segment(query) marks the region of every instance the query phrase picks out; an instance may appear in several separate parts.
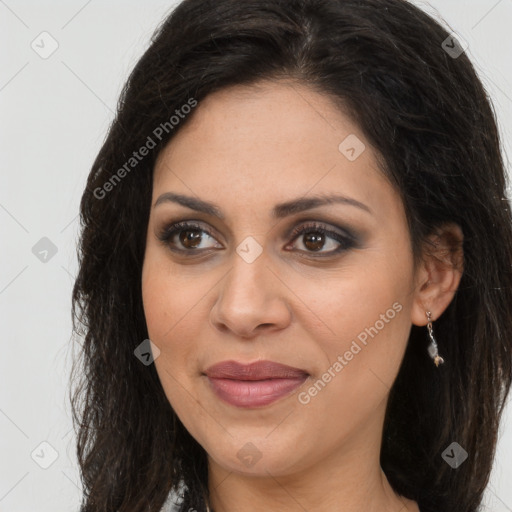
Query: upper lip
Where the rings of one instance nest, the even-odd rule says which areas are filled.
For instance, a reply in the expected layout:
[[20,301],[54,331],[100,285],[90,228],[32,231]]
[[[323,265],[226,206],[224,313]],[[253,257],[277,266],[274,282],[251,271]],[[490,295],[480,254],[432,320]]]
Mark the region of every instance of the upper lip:
[[209,367],[204,373],[211,378],[221,378],[239,380],[259,380],[281,378],[294,378],[305,377],[309,374],[303,370],[275,362],[266,360],[262,360],[248,364],[241,363],[233,360],[219,362]]

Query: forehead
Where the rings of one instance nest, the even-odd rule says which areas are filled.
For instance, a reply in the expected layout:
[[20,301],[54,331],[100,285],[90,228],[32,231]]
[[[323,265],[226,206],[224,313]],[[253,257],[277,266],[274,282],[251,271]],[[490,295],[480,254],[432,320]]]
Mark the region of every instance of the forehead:
[[153,197],[168,191],[197,196],[218,204],[225,203],[234,207],[267,207],[300,196],[339,193],[365,203],[374,203],[388,194],[388,200],[397,200],[394,191],[380,171],[372,148],[357,125],[333,103],[329,97],[300,84],[289,82],[266,82],[255,85],[230,87],[209,95],[199,103],[184,126],[176,134],[160,154],[155,167]]

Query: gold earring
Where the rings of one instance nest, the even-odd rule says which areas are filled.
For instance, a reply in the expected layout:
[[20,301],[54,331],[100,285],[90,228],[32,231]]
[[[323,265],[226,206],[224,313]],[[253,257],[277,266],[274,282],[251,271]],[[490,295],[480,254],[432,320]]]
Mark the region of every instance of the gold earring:
[[439,356],[437,343],[433,335],[433,331],[431,315],[431,311],[426,311],[426,314],[428,321],[427,327],[431,342],[428,348],[428,351],[430,355],[437,367],[444,363],[444,359]]

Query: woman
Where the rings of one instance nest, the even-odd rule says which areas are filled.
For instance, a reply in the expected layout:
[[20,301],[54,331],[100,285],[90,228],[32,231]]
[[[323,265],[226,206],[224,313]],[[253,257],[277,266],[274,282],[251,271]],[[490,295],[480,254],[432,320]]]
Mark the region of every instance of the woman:
[[82,511],[158,511],[173,493],[180,493],[179,509],[218,512],[267,510],[472,512],[478,510],[491,471],[501,413],[510,388],[512,371],[512,226],[499,138],[491,104],[460,42],[425,13],[403,0],[254,0],[184,0],[163,23],[126,83],[110,132],[93,165],[81,203],[80,270],[72,293],[77,332],[84,335],[79,383],[72,402],[78,430],[78,454],[85,490]]

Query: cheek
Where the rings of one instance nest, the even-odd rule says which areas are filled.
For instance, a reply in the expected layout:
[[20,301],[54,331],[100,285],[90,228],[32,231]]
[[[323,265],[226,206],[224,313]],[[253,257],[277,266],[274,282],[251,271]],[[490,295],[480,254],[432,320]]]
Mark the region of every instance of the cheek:
[[[413,283],[412,264],[406,240],[394,246],[385,235],[383,240],[371,250],[362,252],[352,261],[347,260],[342,272],[332,275],[315,287],[309,279],[301,280],[301,288],[296,288],[298,296],[307,297],[307,303],[311,310],[308,315],[310,328],[320,324],[311,334],[327,356],[330,364],[342,357],[343,370],[336,374],[343,375],[331,389],[346,387],[349,380],[352,389],[366,390],[372,384],[383,389],[389,389],[398,371],[406,346],[411,326],[410,315],[412,304],[411,288]],[[317,366],[321,374],[329,367],[323,363],[325,367]],[[322,321],[316,320],[316,314]]]
[[196,293],[192,294],[186,284],[180,285],[170,270],[170,266],[148,251],[146,255],[142,275],[142,296],[149,339],[160,349],[160,354],[154,361],[155,367],[167,399],[178,416],[182,421],[192,413],[194,401],[186,398],[190,396],[191,387],[189,383],[189,362],[195,358],[194,347],[190,340],[195,338],[196,334],[193,330],[198,323],[190,321],[194,313],[193,305]]
[[[171,272],[169,264],[157,256],[147,251],[142,274],[142,295],[144,310],[149,337],[160,350],[160,355],[155,361],[155,365],[163,384],[172,376],[182,380],[185,369],[185,362],[190,359],[193,346],[189,341],[190,337],[194,338],[193,325],[189,320],[194,312],[193,306],[196,293],[189,292],[194,287],[179,284],[175,275]],[[189,338],[184,337],[183,327],[186,323],[189,328]],[[164,385],[164,389],[168,392],[168,386]]]
[[[388,259],[380,256],[375,251],[362,266],[346,267],[343,276],[329,279],[330,285],[321,293],[309,285],[301,290],[302,296],[311,297],[311,309],[319,314],[329,327],[329,331],[310,333],[311,337],[330,361],[326,364],[323,356],[311,385],[297,398],[304,407],[303,414],[311,420],[310,428],[321,433],[320,438],[341,438],[360,424],[365,424],[387,396],[399,369],[406,346],[410,329],[410,281],[407,277],[407,263],[403,257],[392,265]],[[326,416],[332,419],[325,423]],[[380,255],[387,254],[379,250]]]
[[166,344],[168,339],[173,339],[175,331],[181,324],[188,321],[188,316],[193,313],[193,309],[200,301],[201,296],[205,293],[195,282],[191,280],[184,270],[172,265],[169,260],[156,249],[149,246],[146,252],[142,274],[142,295],[145,317],[150,337],[157,345]]
[[201,370],[205,351],[200,341],[205,339],[205,330],[209,328],[208,320],[209,294],[219,276],[199,276],[186,267],[173,264],[167,256],[157,249],[149,247],[146,253],[142,274],[142,297],[149,338],[160,348],[160,354],[154,363],[165,391],[173,406],[183,400],[183,390],[194,393],[192,387]]

